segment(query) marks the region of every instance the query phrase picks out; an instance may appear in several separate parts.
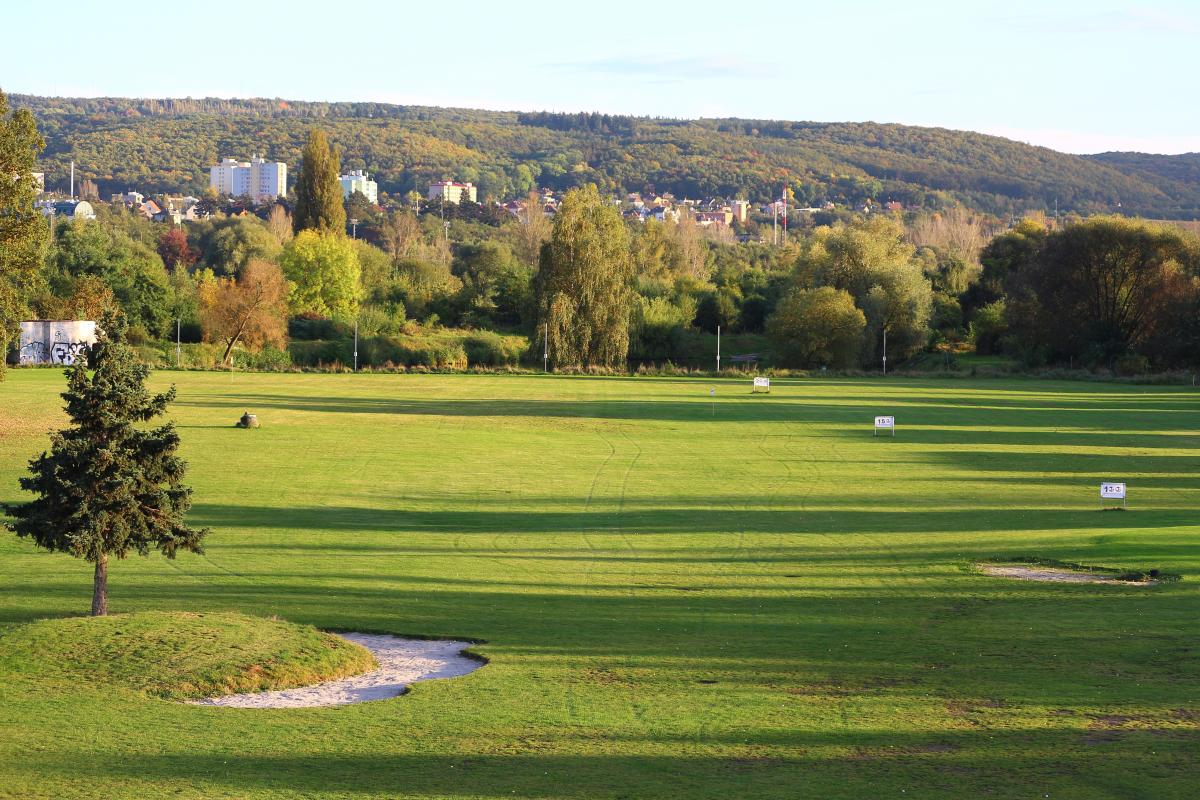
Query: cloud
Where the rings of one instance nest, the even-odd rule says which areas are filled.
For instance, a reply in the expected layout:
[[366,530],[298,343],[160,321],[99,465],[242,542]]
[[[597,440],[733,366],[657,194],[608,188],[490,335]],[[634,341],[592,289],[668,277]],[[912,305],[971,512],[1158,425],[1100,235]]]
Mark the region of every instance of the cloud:
[[699,80],[757,78],[768,76],[774,72],[769,65],[732,57],[710,56],[660,58],[632,57],[614,57],[581,61],[542,64],[543,68],[567,74],[590,74],[643,79],[658,82],[674,82],[693,79]]

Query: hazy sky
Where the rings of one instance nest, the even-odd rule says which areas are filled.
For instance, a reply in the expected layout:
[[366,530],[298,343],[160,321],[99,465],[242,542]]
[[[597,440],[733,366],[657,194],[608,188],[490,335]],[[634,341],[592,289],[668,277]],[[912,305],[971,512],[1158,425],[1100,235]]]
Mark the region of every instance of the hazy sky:
[[0,88],[8,92],[74,96],[271,97],[310,100],[360,100],[518,110],[587,110],[676,117],[731,116],[796,120],[897,122],[983,131],[1076,153],[1128,149],[1168,153],[1200,151],[1200,103],[1196,102],[1200,62],[1200,0],[1003,0],[845,0],[765,2],[574,2],[439,0],[368,2],[213,0],[188,3],[2,0],[0,20],[7,31],[0,53]]

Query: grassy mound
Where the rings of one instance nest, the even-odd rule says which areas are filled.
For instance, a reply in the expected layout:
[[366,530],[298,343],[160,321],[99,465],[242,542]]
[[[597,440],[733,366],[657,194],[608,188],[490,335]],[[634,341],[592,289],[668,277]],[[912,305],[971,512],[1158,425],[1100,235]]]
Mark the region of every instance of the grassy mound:
[[365,648],[308,626],[232,613],[149,612],[96,618],[81,617],[38,621],[6,632],[0,640],[0,665],[14,672],[32,673],[45,677],[119,685],[159,697],[179,699],[295,687],[360,673],[375,667],[374,659]]

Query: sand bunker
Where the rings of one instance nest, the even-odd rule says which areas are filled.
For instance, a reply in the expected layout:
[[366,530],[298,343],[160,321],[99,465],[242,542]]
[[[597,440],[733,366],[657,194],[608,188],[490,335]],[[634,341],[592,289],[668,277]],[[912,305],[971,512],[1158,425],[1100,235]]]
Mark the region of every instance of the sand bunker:
[[392,698],[402,694],[409,684],[418,681],[462,676],[482,666],[483,662],[463,655],[462,651],[471,646],[468,642],[439,640],[415,640],[386,635],[347,633],[339,636],[369,649],[379,664],[378,669],[353,677],[292,689],[230,695],[188,702],[199,705],[251,708],[297,708],[341,705]]
[[1073,571],[1039,566],[987,565],[980,565],[981,572],[992,576],[1034,581],[1080,583],[1100,583],[1139,586],[1153,585],[1154,581],[1124,581],[1107,574]]

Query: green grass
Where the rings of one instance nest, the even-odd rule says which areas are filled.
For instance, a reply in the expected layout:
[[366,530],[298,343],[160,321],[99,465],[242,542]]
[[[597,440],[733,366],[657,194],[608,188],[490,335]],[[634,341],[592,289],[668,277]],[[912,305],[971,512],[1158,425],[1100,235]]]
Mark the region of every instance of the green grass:
[[57,681],[65,687],[82,681],[176,699],[291,688],[361,673],[377,666],[367,649],[309,626],[230,613],[144,612],[93,619],[85,617],[43,620],[6,630],[0,641],[0,671]]
[[[113,611],[237,612],[321,627],[474,639],[490,665],[463,678],[417,684],[403,699],[340,708],[268,711],[191,707],[90,680],[65,681],[0,663],[0,796],[16,798],[765,798],[1192,798],[1200,776],[1200,396],[1193,389],[1017,380],[773,380],[770,396],[750,396],[747,381],[516,376],[156,373],[156,385],[178,382],[177,418],[195,489],[194,523],[214,527],[205,557],[133,558],[110,566]],[[0,646],[31,620],[83,614],[91,597],[88,565],[0,536]],[[61,419],[59,371],[14,370],[0,387],[0,500],[19,500],[15,480]],[[1151,587],[1020,582],[980,575],[972,565],[997,556],[1053,559],[1125,570],[1160,568],[1184,579]],[[1101,480],[1128,482],[1129,512],[1098,512]],[[897,437],[872,437],[875,413],[896,414]],[[231,427],[245,409],[260,416],[258,431]]]

